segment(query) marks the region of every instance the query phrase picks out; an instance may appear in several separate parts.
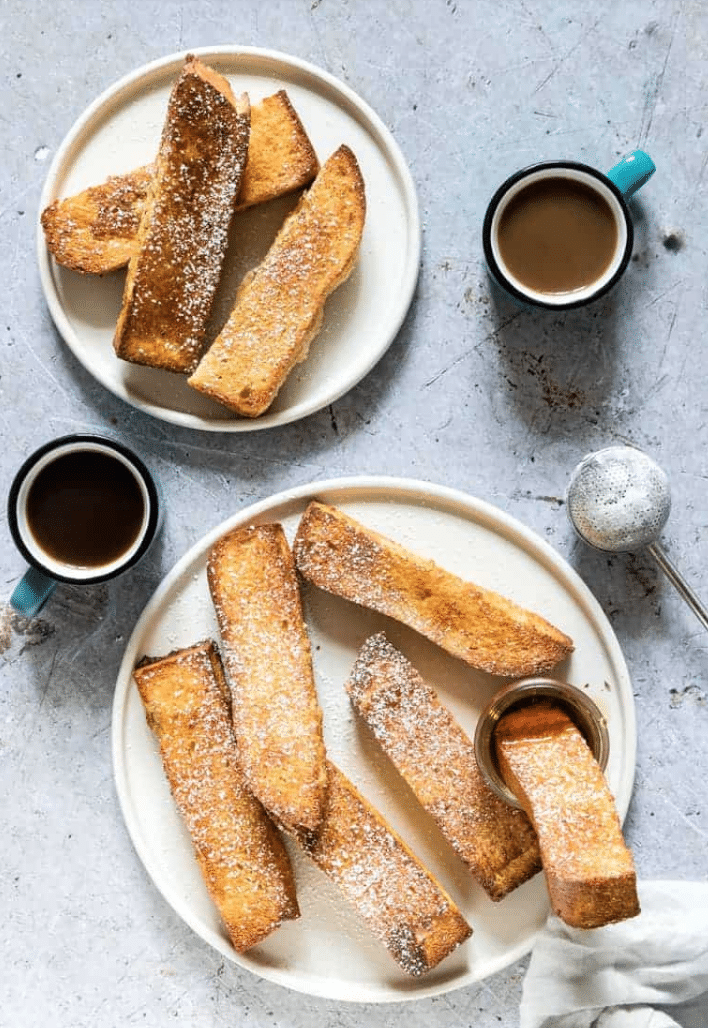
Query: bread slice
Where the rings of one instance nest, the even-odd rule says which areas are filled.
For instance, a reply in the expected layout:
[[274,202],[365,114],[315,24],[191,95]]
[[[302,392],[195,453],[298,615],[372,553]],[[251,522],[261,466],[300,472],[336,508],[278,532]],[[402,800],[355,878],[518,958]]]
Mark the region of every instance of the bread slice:
[[536,834],[524,813],[507,805],[489,789],[479,771],[472,743],[461,727],[410,663],[381,633],[370,637],[361,648],[346,687],[352,703],[421,804],[436,822],[444,835],[492,900],[497,901],[542,869]]
[[412,628],[473,667],[498,675],[518,677],[550,671],[573,650],[572,640],[540,616],[491,591],[465,581],[352,519],[336,508],[316,501],[309,505],[300,521],[294,545],[295,560],[301,573],[318,587],[391,617]]
[[316,695],[309,641],[304,623],[294,564],[284,532],[278,523],[236,529],[221,538],[208,553],[207,575],[222,642],[222,654],[232,693],[234,725],[239,742],[241,765],[250,788],[278,823],[293,831],[316,831],[324,814],[327,784],[321,710]]
[[553,911],[565,922],[573,927],[589,929],[635,916],[640,912],[632,854],[625,844],[614,802],[601,770],[579,730],[561,708],[549,701],[540,700],[532,704],[512,709],[501,717],[494,734],[496,757],[504,780],[527,812],[537,831]]
[[150,184],[154,175],[154,164],[140,167],[122,175],[111,176],[105,181],[64,199],[56,200],[46,207],[40,216],[47,248],[59,265],[84,273],[104,274],[126,266],[136,252],[138,232]]
[[418,976],[432,969],[473,932],[454,902],[383,818],[360,794],[336,766],[328,761],[329,788],[325,817],[320,831],[313,837],[299,840],[305,851],[337,886],[406,973]]
[[171,94],[156,164],[138,231],[137,252],[130,260],[114,342],[115,352],[124,360],[186,374],[195,367],[204,346],[207,321],[217,288],[228,241],[228,233],[248,149],[250,114],[246,94],[236,100],[226,79],[190,56]]
[[[136,251],[139,225],[155,168],[153,163],[123,174],[109,177],[106,181],[66,198],[54,201],[42,212],[41,221],[48,249],[60,265],[85,273],[104,274],[126,266]],[[318,159],[300,119],[285,90],[281,90],[251,107],[251,127],[248,155],[236,201],[237,212],[308,186],[319,169]]]
[[286,91],[282,89],[251,107],[251,133],[248,156],[237,200],[237,210],[242,210],[291,193],[308,185],[314,180],[319,170],[319,162],[313,146]]
[[261,806],[245,788],[226,699],[227,695],[221,664],[213,643],[208,641],[137,666],[133,674],[145,707],[147,722],[158,738],[163,765],[178,809],[188,829],[208,892],[220,913],[234,948],[240,953],[257,944],[285,920],[299,917],[292,869],[281,839]]
[[235,303],[226,324],[189,379],[188,384],[245,417],[257,417],[268,409],[295,364],[305,359],[311,342],[321,327],[324,305],[328,295],[350,275],[359,248],[365,219],[365,188],[356,158],[348,147],[341,146],[325,163],[312,186],[285,221],[262,263],[246,276],[237,293]]

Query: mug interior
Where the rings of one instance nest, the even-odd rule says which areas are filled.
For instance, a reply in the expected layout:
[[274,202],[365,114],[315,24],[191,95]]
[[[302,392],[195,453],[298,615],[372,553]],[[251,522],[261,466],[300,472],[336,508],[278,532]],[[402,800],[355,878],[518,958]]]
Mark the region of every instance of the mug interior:
[[[16,529],[26,552],[25,556],[49,575],[63,581],[80,581],[85,582],[103,580],[111,577],[130,564],[144,545],[148,530],[155,520],[154,515],[153,500],[143,475],[133,461],[119,449],[105,442],[84,439],[65,441],[38,453],[35,461],[25,465],[24,476],[19,485],[14,505]],[[45,550],[32,532],[27,516],[27,500],[31,489],[41,472],[59,458],[72,453],[100,453],[121,463],[131,474],[140,491],[143,509],[141,524],[131,545],[114,559],[103,564],[84,566],[58,560]]]
[[[495,271],[505,285],[521,298],[549,307],[564,307],[582,304],[604,292],[619,274],[629,256],[628,251],[631,241],[626,212],[623,203],[606,179],[598,173],[571,164],[555,163],[521,173],[510,180],[507,187],[501,186],[491,220],[488,240]],[[518,278],[509,268],[500,252],[499,239],[499,228],[501,220],[510,202],[520,193],[531,185],[540,181],[559,178],[577,182],[595,191],[607,204],[614,220],[616,231],[616,242],[610,261],[601,275],[590,284],[582,288],[556,292],[536,290]]]

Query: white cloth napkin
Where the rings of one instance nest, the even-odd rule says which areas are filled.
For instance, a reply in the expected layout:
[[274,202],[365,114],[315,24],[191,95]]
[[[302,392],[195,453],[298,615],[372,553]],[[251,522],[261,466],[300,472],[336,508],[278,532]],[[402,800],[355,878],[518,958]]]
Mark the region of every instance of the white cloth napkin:
[[590,931],[569,928],[553,915],[536,940],[523,986],[519,1028],[708,1028],[708,882],[639,882],[638,889],[642,913],[636,918]]

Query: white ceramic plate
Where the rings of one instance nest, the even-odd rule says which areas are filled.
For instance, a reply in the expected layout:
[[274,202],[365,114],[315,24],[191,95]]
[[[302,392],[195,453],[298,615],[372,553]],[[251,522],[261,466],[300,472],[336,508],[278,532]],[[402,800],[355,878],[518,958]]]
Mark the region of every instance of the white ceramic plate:
[[[366,186],[367,216],[359,258],[350,278],[327,301],[323,326],[306,361],[295,368],[267,414],[257,419],[242,419],[188,387],[180,375],[121,362],[113,353],[112,340],[121,301],[124,271],[100,277],[80,274],[58,266],[49,255],[40,225],[37,232],[41,281],[51,314],[64,340],[84,367],[111,392],[143,411],[168,422],[211,431],[252,431],[297,420],[331,403],[362,379],[391,344],[410,305],[417,277],[420,254],[420,227],[416,194],[407,165],[393,137],[370,107],[342,82],[315,66],[278,52],[249,48],[216,47],[191,50],[229,79],[236,93],[247,91],[253,103],[285,87],[322,162],[342,143],[347,143],[358,158]],[[186,56],[182,52],[143,66],[110,87],[82,114],[61,145],[49,171],[40,202],[40,212],[51,202],[155,159],[169,94]],[[226,320],[237,283],[264,255],[295,198],[290,196],[237,214],[213,320],[216,327]]]
[[404,652],[472,736],[479,711],[502,681],[472,670],[411,631],[389,620],[305,584],[303,598],[312,644],[318,693],[323,707],[326,745],[332,758],[395,827],[456,900],[475,931],[471,938],[427,976],[413,981],[401,971],[320,871],[288,843],[294,865],[302,917],[281,927],[262,944],[240,957],[232,948],[201,880],[190,842],[174,806],[131,670],[144,654],[156,656],[214,635],[217,630],[206,583],[205,562],[208,549],[225,530],[248,522],[281,521],[290,540],[308,500],[315,497],[334,504],[366,524],[460,574],[541,613],[573,637],[577,649],[558,675],[587,690],[607,715],[611,746],[607,776],[623,818],[629,804],[635,764],[635,723],[629,675],[614,633],[595,599],[575,573],[542,539],[496,508],[450,489],[402,479],[339,479],[300,487],[241,511],[200,540],[171,571],[148,604],[133,633],[119,673],[113,713],[113,752],[117,792],[130,835],[147,871],[169,904],[200,936],[227,957],[267,979],[310,994],[348,1001],[395,1001],[422,998],[458,988],[499,971],[528,951],[550,908],[541,874],[495,905],[475,883],[379,749],[355,718],[343,687],[361,643],[380,629]]

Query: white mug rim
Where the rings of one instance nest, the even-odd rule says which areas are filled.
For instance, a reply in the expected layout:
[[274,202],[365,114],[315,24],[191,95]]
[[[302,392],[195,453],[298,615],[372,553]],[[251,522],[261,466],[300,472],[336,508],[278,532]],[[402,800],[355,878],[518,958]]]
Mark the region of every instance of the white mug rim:
[[[15,525],[26,558],[36,567],[52,578],[66,582],[87,583],[109,579],[119,574],[133,562],[144,544],[153,519],[153,499],[142,471],[129,453],[123,447],[108,440],[89,436],[80,436],[56,441],[45,448],[38,450],[24,467],[14,503]],[[57,560],[44,550],[30,528],[26,514],[26,503],[29,492],[41,471],[61,457],[74,452],[93,452],[102,453],[118,461],[129,470],[139,488],[143,505],[143,515],[139,531],[130,546],[114,560],[99,565],[83,566]]]
[[[553,161],[527,168],[510,177],[499,189],[491,201],[485,225],[485,248],[493,272],[501,284],[521,300],[547,307],[560,309],[583,305],[605,293],[624,272],[629,256],[633,236],[631,224],[622,196],[611,181],[590,166],[570,161]],[[530,288],[509,270],[500,253],[498,242],[498,229],[500,220],[509,202],[520,192],[534,182],[546,178],[569,178],[587,185],[606,201],[613,215],[617,230],[617,239],[612,258],[602,275],[585,288],[561,292],[544,292]]]

